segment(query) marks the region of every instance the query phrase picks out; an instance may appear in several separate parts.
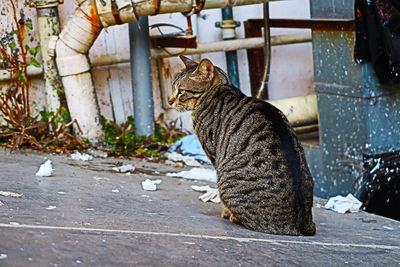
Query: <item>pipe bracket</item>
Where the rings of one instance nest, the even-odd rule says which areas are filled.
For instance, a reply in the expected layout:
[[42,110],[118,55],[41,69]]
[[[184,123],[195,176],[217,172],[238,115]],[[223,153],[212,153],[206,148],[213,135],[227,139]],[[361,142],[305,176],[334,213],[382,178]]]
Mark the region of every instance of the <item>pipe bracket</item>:
[[192,0],[192,9],[188,12],[182,12],[183,15],[188,17],[194,14],[198,14],[203,10],[206,0],[196,0],[195,2]]
[[95,0],[96,7],[99,18],[103,27],[106,27],[118,24],[121,24],[129,22],[137,21],[137,17],[135,11],[134,5],[142,1],[143,0]]
[[49,56],[51,57],[55,57],[55,55],[56,45],[59,38],[57,35],[54,35],[50,37],[47,45],[48,53]]
[[33,8],[39,8],[37,9],[43,8],[56,7],[60,4],[63,4],[64,2],[64,0],[32,0],[28,1],[28,6]]

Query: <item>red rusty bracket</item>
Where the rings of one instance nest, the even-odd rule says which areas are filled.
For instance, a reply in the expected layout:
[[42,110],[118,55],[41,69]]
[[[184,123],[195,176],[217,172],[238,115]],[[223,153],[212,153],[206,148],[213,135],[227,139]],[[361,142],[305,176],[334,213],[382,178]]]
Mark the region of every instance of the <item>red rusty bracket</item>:
[[197,48],[197,40],[196,36],[192,35],[162,35],[158,36],[151,36],[150,39],[151,44],[153,48],[163,48],[167,47],[184,48]]
[[[351,19],[291,19],[270,19],[270,28],[300,28],[316,30],[323,31],[355,31],[355,21]],[[263,19],[249,19],[254,27],[260,27],[258,28],[264,27]]]

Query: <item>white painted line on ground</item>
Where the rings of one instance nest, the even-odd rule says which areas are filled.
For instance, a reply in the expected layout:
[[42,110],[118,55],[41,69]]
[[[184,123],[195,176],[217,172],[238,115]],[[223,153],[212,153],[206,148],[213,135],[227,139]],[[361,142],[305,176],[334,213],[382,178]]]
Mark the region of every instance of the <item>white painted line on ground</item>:
[[117,233],[131,234],[150,235],[159,236],[178,237],[182,237],[204,239],[231,240],[241,242],[261,242],[273,244],[275,245],[280,244],[290,244],[313,245],[318,246],[341,247],[353,247],[360,248],[377,249],[400,250],[400,246],[381,245],[375,244],[367,244],[345,243],[336,243],[322,242],[310,241],[288,240],[271,239],[253,238],[234,237],[228,236],[218,236],[202,235],[179,233],[156,232],[114,229],[96,228],[74,227],[57,226],[35,225],[31,225],[21,224],[17,225],[0,223],[0,228],[19,228],[28,229],[51,230],[73,231],[92,232]]

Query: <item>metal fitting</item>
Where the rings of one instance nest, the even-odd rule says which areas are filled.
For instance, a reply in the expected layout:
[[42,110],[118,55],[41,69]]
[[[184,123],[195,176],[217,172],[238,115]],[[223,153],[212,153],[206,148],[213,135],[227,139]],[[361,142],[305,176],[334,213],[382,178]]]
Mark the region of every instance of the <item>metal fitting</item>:
[[29,7],[36,8],[45,8],[56,7],[60,4],[63,4],[64,2],[64,0],[29,0],[28,5]]
[[223,39],[226,40],[235,39],[236,35],[235,32],[235,28],[240,26],[242,24],[238,21],[232,20],[224,20],[221,22],[217,22],[215,23],[215,27],[223,29],[222,30]]

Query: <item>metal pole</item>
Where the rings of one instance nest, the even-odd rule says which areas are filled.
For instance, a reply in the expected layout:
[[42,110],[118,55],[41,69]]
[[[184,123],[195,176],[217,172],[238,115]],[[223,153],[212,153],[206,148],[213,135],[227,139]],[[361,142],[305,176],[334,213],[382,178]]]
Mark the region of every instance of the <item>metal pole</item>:
[[132,81],[133,99],[134,111],[135,125],[138,135],[150,135],[154,133],[154,114],[152,88],[151,65],[151,59],[149,43],[149,33],[148,16],[138,18],[138,22],[129,23],[130,54],[131,62],[131,73]]
[[[237,56],[237,52],[235,51],[229,51],[225,53],[226,57],[227,70],[229,78],[231,82],[235,87],[240,88],[239,75]],[[222,21],[233,21],[233,12],[231,7],[226,7],[222,9]],[[225,35],[224,33],[223,40],[231,40],[235,39],[235,28],[236,26],[233,27],[228,29],[222,28],[223,32],[224,30],[229,31],[233,31],[233,35]]]

